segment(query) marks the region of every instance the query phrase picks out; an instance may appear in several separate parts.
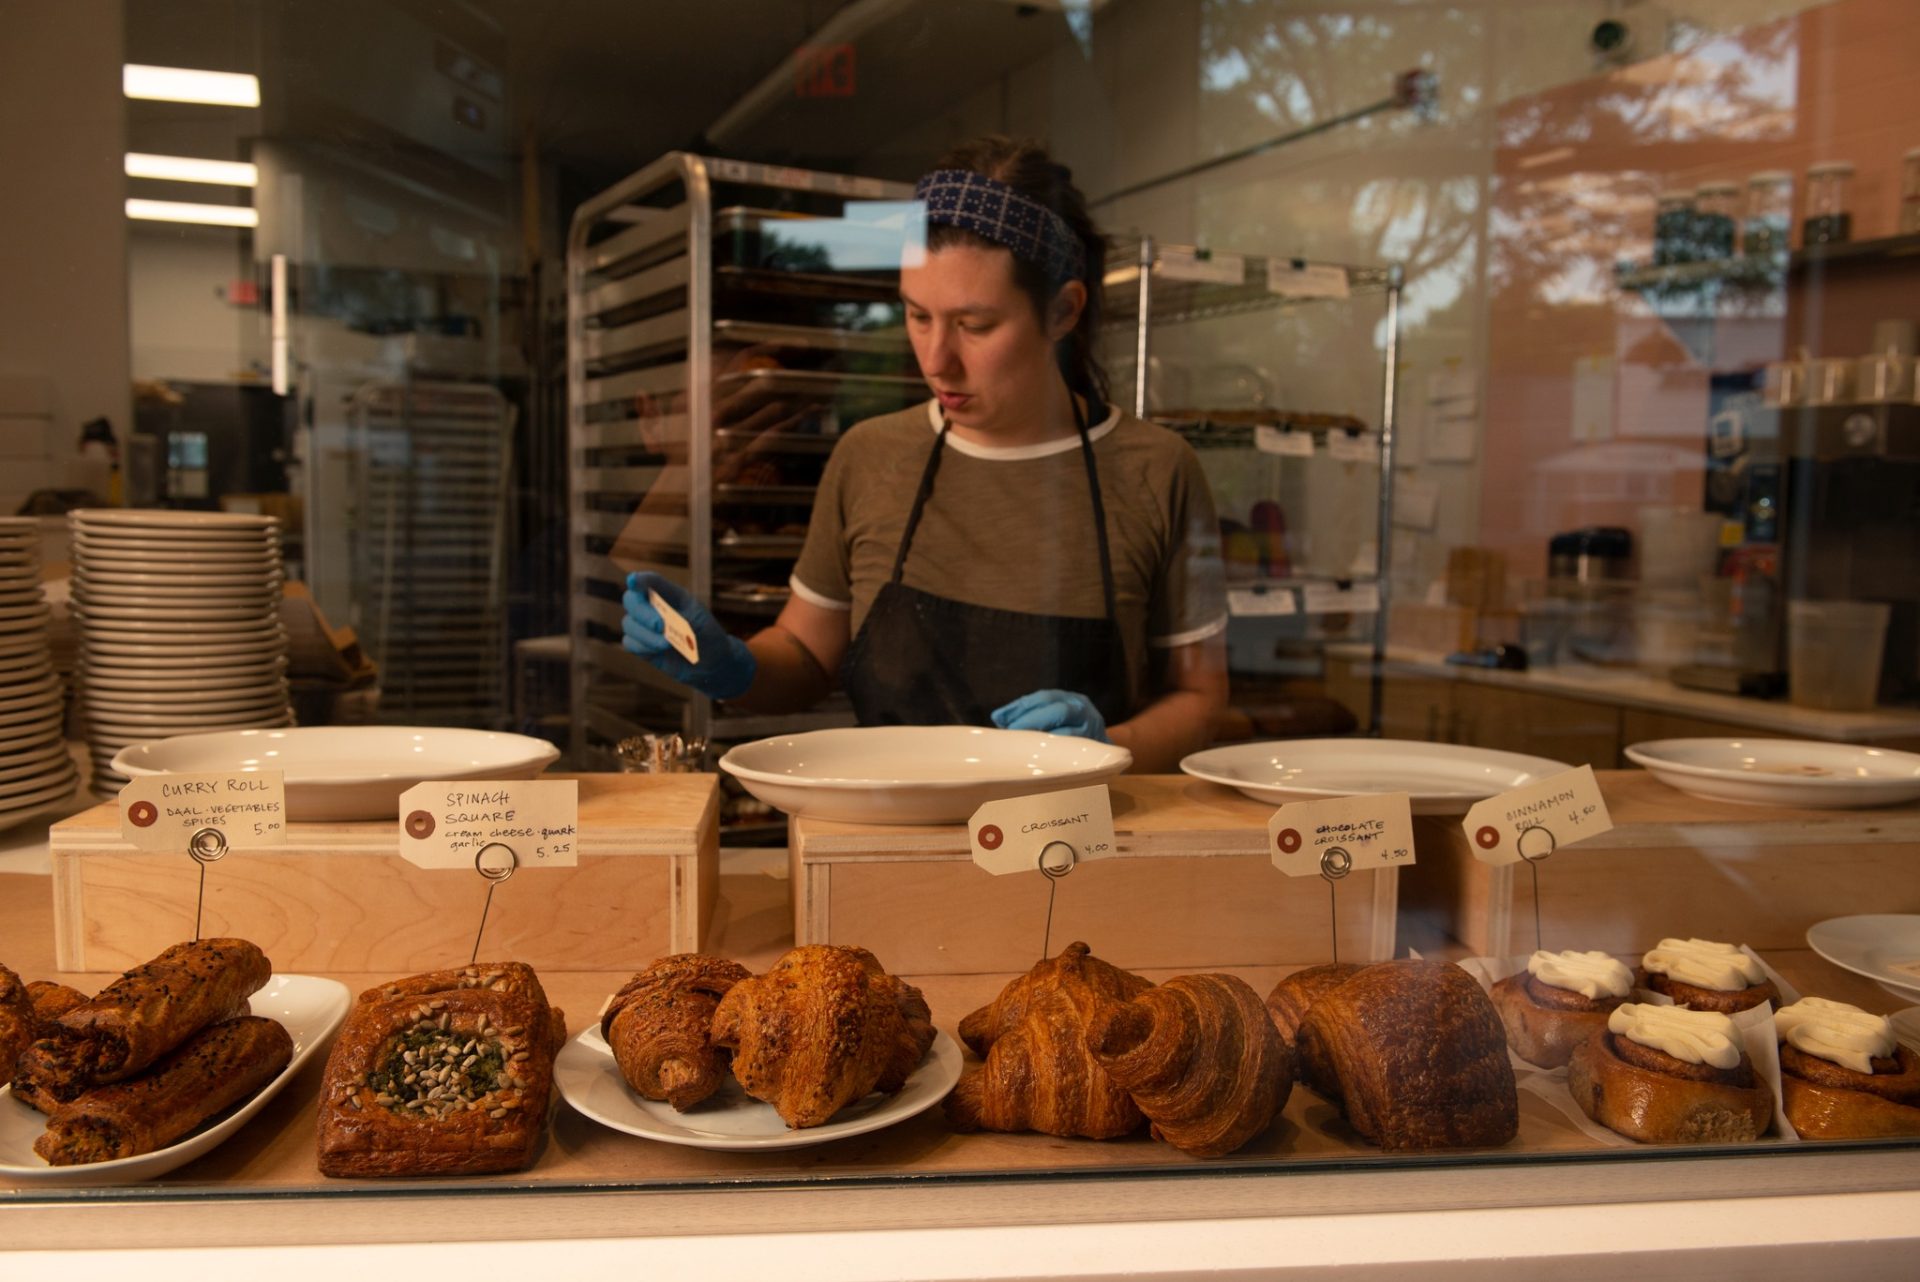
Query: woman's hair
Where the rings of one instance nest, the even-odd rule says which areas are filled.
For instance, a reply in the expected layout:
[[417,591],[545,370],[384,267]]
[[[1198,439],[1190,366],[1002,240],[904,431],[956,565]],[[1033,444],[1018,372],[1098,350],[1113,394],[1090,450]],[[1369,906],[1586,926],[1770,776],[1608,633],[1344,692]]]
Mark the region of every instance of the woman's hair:
[[[1038,141],[990,135],[955,146],[940,158],[935,169],[966,169],[996,179],[1058,214],[1081,243],[1084,257],[1082,279],[1088,297],[1075,328],[1056,344],[1056,360],[1069,389],[1101,404],[1109,399],[1109,382],[1095,352],[1106,251],[1105,239],[1092,222],[1083,194],[1073,185],[1070,169],[1054,161]],[[1057,288],[1041,265],[1012,254],[1015,284],[1029,297],[1043,323]],[[927,229],[928,250],[958,244],[1001,249],[997,243],[963,228],[937,223]]]

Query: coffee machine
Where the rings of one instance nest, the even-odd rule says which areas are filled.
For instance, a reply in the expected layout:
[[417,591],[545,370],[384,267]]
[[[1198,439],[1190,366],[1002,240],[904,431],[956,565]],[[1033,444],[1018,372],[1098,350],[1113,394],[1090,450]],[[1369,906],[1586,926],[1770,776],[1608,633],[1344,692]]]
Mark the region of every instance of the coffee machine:
[[1882,701],[1920,696],[1920,404],[1891,402],[1793,406],[1780,410],[1782,439],[1787,466],[1782,516],[1782,578],[1791,599],[1878,601],[1891,605],[1879,690]]

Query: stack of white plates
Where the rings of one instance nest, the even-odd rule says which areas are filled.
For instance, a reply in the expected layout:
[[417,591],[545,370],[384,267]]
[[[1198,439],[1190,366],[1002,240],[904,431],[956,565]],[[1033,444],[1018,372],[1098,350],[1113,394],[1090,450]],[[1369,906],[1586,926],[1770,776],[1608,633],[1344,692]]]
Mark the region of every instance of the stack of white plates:
[[114,755],[131,744],[220,730],[282,727],[291,723],[286,667],[287,639],[277,612],[284,575],[278,522],[269,517],[230,513],[101,509],[69,513],[72,542],[71,609],[80,643],[77,682],[94,764],[94,791],[107,798],[128,781],[111,767]]
[[48,632],[49,610],[42,597],[37,531],[31,519],[0,518],[0,830],[12,826],[67,799],[77,787],[77,773],[64,741],[64,690],[50,660]]

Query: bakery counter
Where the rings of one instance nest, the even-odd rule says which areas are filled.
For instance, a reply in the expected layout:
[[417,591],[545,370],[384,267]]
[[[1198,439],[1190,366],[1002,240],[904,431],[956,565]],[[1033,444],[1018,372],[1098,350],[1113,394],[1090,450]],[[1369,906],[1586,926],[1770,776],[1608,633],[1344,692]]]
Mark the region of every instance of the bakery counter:
[[[1910,750],[1920,748],[1920,707],[1888,707],[1862,712],[1833,712],[1799,707],[1784,700],[1767,700],[1684,689],[1644,669],[1562,664],[1519,672],[1447,664],[1445,653],[1390,646],[1383,672],[1381,719],[1384,737],[1443,742],[1527,753],[1607,768],[1625,763],[1620,751],[1632,743],[1659,738],[1760,736],[1824,740]],[[1328,649],[1329,691],[1366,723],[1372,697],[1370,651],[1349,644]]]
[[[1492,1211],[1707,1199],[1800,1199],[1852,1192],[1890,1196],[1884,1230],[1898,1240],[1920,1233],[1920,1151],[1904,1145],[1767,1145],[1739,1152],[1652,1152],[1595,1144],[1540,1098],[1523,1092],[1519,1138],[1498,1151],[1386,1157],[1360,1140],[1319,1096],[1296,1088],[1281,1119],[1243,1152],[1205,1162],[1143,1137],[1106,1142],[950,1131],[937,1108],[885,1130],[802,1149],[725,1153],[649,1142],[608,1129],[558,1103],[549,1137],[530,1171],[504,1176],[392,1181],[325,1180],[315,1168],[315,1107],[322,1065],[317,1058],[268,1107],[221,1147],[159,1181],[111,1190],[0,1190],[3,1239],[14,1249],[117,1248],[415,1242],[440,1238],[454,1221],[466,1241],[535,1239],[848,1232],[862,1251],[875,1246],[871,1232],[1180,1221],[1312,1221],[1317,1239],[1360,1232],[1360,1212]],[[791,923],[785,880],[765,872],[722,876],[713,949],[762,970],[789,944]],[[46,877],[0,873],[0,932],[11,966],[30,976],[50,973],[52,896]],[[1804,951],[1777,951],[1767,959],[1801,988],[1882,1011],[1894,1005],[1883,990]],[[626,973],[549,970],[541,978],[575,1034],[587,1026]],[[998,991],[1009,975],[913,975],[945,1032]],[[1262,993],[1290,967],[1234,967]],[[336,974],[354,992],[391,975]],[[1858,1228],[1855,1201],[1824,1222]],[[69,976],[95,988],[113,975]],[[936,1276],[894,1264],[891,1276]]]

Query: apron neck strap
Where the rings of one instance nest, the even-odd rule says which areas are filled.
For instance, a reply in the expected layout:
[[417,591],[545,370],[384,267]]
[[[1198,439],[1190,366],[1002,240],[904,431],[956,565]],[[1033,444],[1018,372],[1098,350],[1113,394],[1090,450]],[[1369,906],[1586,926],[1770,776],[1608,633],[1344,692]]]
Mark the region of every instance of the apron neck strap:
[[[1088,480],[1098,550],[1106,618],[1117,623],[1117,599],[1101,489],[1086,413],[1079,398],[1072,397],[1075,423]],[[915,532],[933,491],[950,425],[942,411],[939,430],[922,473],[919,484],[897,552],[890,581],[899,585]]]

